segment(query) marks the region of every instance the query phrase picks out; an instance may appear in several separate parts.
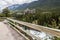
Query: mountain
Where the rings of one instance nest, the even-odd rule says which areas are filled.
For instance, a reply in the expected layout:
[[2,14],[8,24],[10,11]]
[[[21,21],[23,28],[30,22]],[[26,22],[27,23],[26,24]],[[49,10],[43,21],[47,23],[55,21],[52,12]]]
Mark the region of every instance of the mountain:
[[44,8],[49,8],[60,7],[60,0],[37,0],[39,1],[31,2],[28,7],[31,8],[37,8],[35,7]]
[[27,8],[28,4],[29,3],[26,3],[21,5],[19,4],[15,4],[11,6],[7,7],[11,10],[21,10]]
[[16,10],[16,8],[17,8],[21,5],[17,4],[14,4],[14,5],[7,7],[11,10]]
[[60,0],[37,0],[39,1],[35,1],[30,3],[26,3],[21,5],[19,4],[15,4],[11,6],[7,7],[13,10],[20,10],[28,8],[56,8],[60,7]]

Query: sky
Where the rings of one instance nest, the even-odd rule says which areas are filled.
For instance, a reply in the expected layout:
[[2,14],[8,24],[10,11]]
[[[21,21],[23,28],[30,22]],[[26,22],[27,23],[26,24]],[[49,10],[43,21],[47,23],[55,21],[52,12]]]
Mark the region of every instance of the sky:
[[29,3],[33,1],[38,1],[36,0],[0,0],[0,10],[8,6],[10,6],[14,4],[18,4]]

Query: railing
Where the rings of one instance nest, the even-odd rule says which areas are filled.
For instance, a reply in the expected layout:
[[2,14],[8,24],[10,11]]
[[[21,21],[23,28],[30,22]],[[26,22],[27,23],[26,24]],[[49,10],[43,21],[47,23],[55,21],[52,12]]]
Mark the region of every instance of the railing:
[[11,28],[12,28],[25,38],[27,40],[33,40],[33,39],[30,35],[25,32],[25,30],[24,30],[20,27],[12,23],[9,23]]
[[19,24],[17,23],[12,21],[8,19],[7,18],[7,22],[10,26],[12,28],[25,38],[27,40],[42,40],[40,38],[35,36],[23,29],[21,29],[23,28],[15,24]]
[[[56,29],[50,28],[43,26],[38,25],[25,22],[19,21],[13,19],[7,18],[8,21],[13,23],[11,23],[11,24],[19,28],[21,28],[15,25],[13,24],[23,25],[34,30],[41,31],[42,31],[53,36],[59,37],[60,39],[60,30]],[[29,33],[26,33],[25,31],[23,31],[27,34],[31,36]],[[22,30],[23,29],[21,29],[21,30]]]

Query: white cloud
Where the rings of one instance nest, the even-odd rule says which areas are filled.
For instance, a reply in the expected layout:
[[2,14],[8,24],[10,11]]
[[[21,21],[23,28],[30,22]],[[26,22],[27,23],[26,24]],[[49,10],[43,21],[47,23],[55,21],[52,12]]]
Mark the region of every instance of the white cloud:
[[7,3],[3,2],[5,1],[0,0],[0,9],[5,8],[3,7],[7,5]]
[[20,4],[24,3],[28,3],[34,1],[38,1],[36,0],[15,0],[15,2]]
[[14,4],[18,4],[29,3],[33,1],[38,1],[36,0],[0,0],[0,9],[2,9],[6,7]]

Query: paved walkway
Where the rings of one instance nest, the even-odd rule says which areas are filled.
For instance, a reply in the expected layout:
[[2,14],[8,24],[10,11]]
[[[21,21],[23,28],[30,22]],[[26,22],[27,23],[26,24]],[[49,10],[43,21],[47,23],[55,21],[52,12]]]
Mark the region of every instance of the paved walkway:
[[0,22],[0,40],[15,40],[10,31],[7,27],[7,25],[6,25],[2,22]]
[[14,30],[11,28],[10,27],[8,24],[4,24],[3,22],[0,22],[0,40],[27,40],[19,34]]

